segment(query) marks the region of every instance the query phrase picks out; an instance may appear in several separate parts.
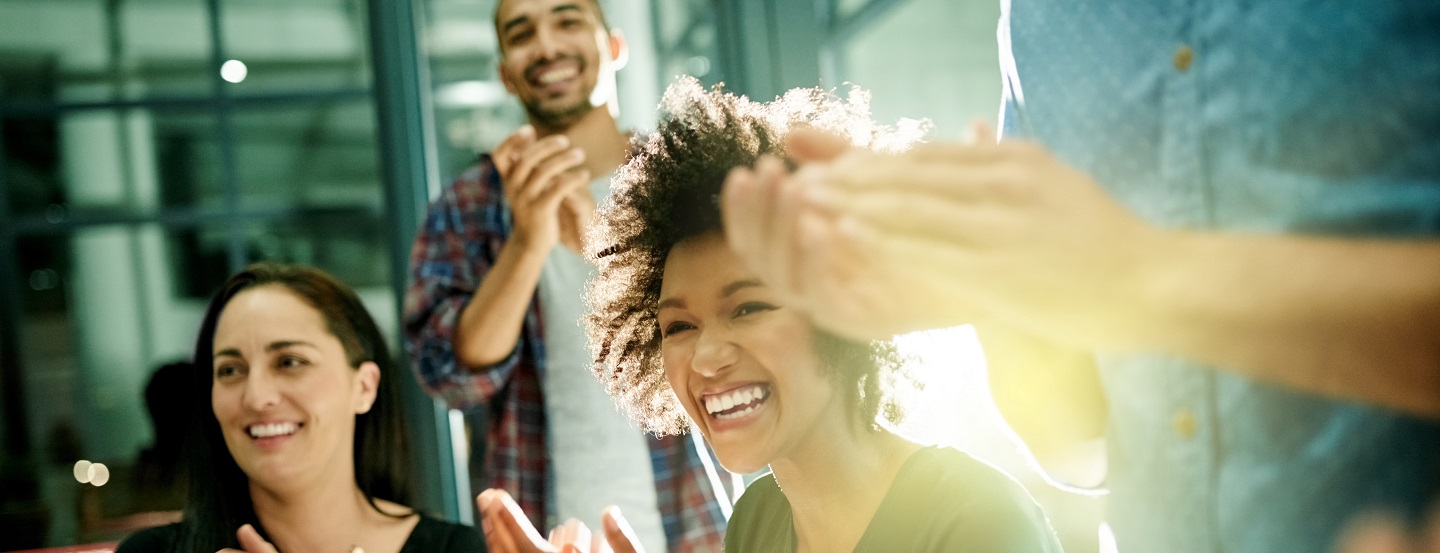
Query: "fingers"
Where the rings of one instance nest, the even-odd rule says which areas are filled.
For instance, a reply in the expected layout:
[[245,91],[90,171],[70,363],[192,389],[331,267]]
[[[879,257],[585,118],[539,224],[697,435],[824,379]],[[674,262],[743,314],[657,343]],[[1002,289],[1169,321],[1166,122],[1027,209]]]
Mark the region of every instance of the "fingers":
[[[586,171],[582,166],[585,159],[585,151],[578,148],[571,148],[555,154],[537,165],[530,176],[523,184],[524,189],[520,191],[521,201],[533,200],[551,190],[563,176],[572,176],[581,171]],[[585,177],[581,182],[589,182],[588,170]]]
[[755,254],[763,245],[762,223],[768,205],[763,199],[763,192],[752,169],[744,167],[736,167],[729,172],[722,187],[721,200],[721,210],[723,230],[730,248],[746,260],[753,270],[757,260]]
[[801,209],[803,205],[803,187],[808,185],[808,175],[798,175],[792,178],[784,178],[784,167],[777,159],[767,158],[757,164],[757,172],[768,181],[766,185],[770,207],[764,231],[768,242],[765,263],[768,270],[762,276],[771,287],[792,295],[798,295],[801,291],[795,278],[796,272],[793,264],[799,254],[797,250],[797,228],[802,217]]
[[503,490],[487,489],[477,497],[477,505],[483,514],[482,525],[490,550],[499,553],[521,553],[554,552],[555,548],[549,546],[530,522],[523,511],[508,493]]
[[591,533],[587,526],[577,519],[573,518],[551,530],[549,537],[549,543],[564,552],[573,550],[579,553],[590,553],[589,548],[592,542]]
[[[532,177],[538,167],[548,162],[564,165],[562,169],[578,165],[583,159],[583,151],[577,154],[578,148],[572,148],[569,138],[564,135],[552,135],[536,141],[532,144],[515,154],[516,162],[509,172],[501,174],[507,189],[524,187],[535,181]],[[556,157],[561,154],[567,154],[566,157]],[[575,159],[577,155],[582,157]]]
[[548,209],[557,209],[564,199],[577,190],[587,186],[592,180],[589,170],[584,167],[563,172],[558,175],[536,196],[530,199],[538,205],[544,206]]
[[967,129],[963,143],[970,145],[990,144],[997,142],[997,136],[993,127],[987,122],[983,120],[975,120]]
[[733,251],[737,252],[748,267],[783,295],[787,292],[783,278],[784,267],[773,267],[776,259],[784,259],[773,251],[778,248],[788,251],[788,237],[778,236],[772,227],[776,224],[777,214],[776,197],[785,173],[784,164],[777,159],[768,156],[761,159],[753,169],[740,167],[731,171],[722,190],[722,219],[727,240]]
[[613,553],[644,553],[644,550],[636,536],[635,532],[621,513],[618,506],[611,506],[603,510],[602,517],[605,539]]
[[852,149],[852,145],[848,140],[841,136],[816,129],[795,129],[787,137],[785,141],[785,148],[788,154],[797,162],[820,162],[832,160]]
[[515,164],[517,154],[535,142],[535,129],[529,125],[524,125],[513,134],[500,143],[493,151],[492,158],[497,168],[502,175],[507,174]]
[[249,524],[244,524],[237,531],[237,537],[241,545],[246,553],[278,553],[275,547],[263,539],[255,528]]

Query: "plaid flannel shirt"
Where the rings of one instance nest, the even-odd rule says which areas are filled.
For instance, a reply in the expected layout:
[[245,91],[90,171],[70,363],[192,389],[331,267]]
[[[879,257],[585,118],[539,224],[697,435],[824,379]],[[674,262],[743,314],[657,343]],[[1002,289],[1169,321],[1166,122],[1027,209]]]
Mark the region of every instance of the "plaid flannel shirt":
[[[430,205],[411,252],[409,281],[404,308],[405,348],[424,388],[453,408],[466,409],[488,403],[489,424],[485,471],[489,486],[509,491],[539,530],[554,526],[552,477],[546,444],[547,428],[540,374],[545,356],[539,294],[530,303],[519,342],[507,358],[487,370],[473,372],[457,365],[451,341],[459,316],[496,260],[513,227],[498,173],[488,154],[480,156],[480,163],[466,171]],[[718,501],[715,487],[720,484],[714,459],[701,442],[688,436],[647,437],[664,531],[672,553],[721,552],[729,508]]]

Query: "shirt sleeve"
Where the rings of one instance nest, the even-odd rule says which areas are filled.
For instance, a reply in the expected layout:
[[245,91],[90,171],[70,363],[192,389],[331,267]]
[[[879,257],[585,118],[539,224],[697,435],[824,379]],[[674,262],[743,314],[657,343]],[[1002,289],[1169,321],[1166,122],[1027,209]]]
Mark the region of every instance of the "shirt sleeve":
[[453,340],[459,318],[495,261],[496,251],[507,235],[508,214],[493,165],[486,156],[480,165],[466,172],[429,206],[411,251],[403,317],[406,350],[423,388],[453,408],[469,408],[486,402],[504,387],[518,364],[523,336],[505,359],[490,367],[461,367],[454,353]]

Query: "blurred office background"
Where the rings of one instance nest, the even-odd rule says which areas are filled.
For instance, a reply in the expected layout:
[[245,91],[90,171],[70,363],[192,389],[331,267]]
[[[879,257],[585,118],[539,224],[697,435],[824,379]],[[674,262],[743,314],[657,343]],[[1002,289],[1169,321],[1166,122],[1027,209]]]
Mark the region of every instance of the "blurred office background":
[[[0,0],[0,441],[0,550],[115,540],[172,507],[141,500],[138,460],[158,434],[146,406],[145,389],[157,367],[187,358],[206,299],[227,275],[252,261],[269,259],[317,265],[355,286],[393,338],[410,242],[424,202],[448,179],[522,123],[522,113],[497,80],[493,0]],[[676,75],[687,74],[766,100],[793,86],[864,87],[872,92],[876,119],[929,118],[936,138],[958,138],[972,119],[995,120],[1000,92],[995,40],[998,0],[618,0],[605,3],[610,23],[626,32],[633,54],[620,79],[622,125],[642,130],[653,127],[660,92]],[[909,430],[927,439],[955,444],[1022,474],[1021,454],[992,420],[975,342],[963,330],[917,337],[906,342],[932,381]],[[463,415],[445,411],[406,382],[421,506],[457,520],[470,518]],[[1072,552],[1096,551],[1097,500],[1058,491],[1026,475]]]

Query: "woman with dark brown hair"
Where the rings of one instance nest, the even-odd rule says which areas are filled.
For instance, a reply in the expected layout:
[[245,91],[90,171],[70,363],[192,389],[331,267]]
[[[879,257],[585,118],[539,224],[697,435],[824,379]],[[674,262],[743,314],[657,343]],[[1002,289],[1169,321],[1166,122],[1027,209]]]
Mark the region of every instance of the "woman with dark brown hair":
[[403,427],[394,364],[377,326],[353,291],[326,273],[308,267],[263,263],[250,266],[229,279],[211,302],[198,336],[191,392],[210,401],[197,414],[189,445],[190,498],[182,522],[137,533],[120,545],[119,552],[206,552],[239,547],[252,553],[271,551],[468,552],[483,550],[475,530],[427,517],[404,505],[408,497]]

